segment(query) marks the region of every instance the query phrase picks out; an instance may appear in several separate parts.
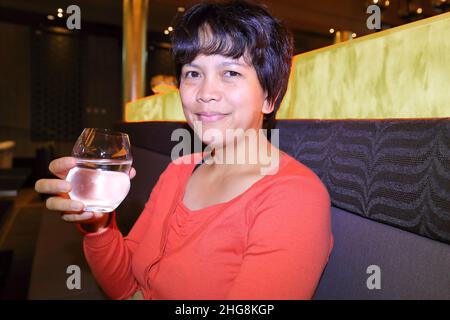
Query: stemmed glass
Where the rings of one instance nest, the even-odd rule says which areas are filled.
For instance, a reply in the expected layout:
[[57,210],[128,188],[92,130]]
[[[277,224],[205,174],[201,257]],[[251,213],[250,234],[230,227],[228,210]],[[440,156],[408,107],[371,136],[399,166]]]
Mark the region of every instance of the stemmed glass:
[[101,212],[110,212],[116,209],[124,199],[128,193],[130,188],[130,182],[129,173],[132,163],[132,156],[130,152],[130,142],[127,134],[106,129],[92,128],[85,128],[77,140],[73,148],[72,154],[77,160],[77,165],[69,171],[66,180],[71,183],[72,189],[69,195],[71,199],[80,201],[85,204],[84,211]]

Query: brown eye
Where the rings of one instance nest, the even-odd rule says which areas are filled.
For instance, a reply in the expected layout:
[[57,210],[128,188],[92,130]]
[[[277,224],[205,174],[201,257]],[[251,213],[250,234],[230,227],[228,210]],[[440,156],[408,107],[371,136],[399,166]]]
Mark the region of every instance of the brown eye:
[[235,71],[226,71],[225,74],[226,77],[235,77],[240,76],[240,73],[239,73]]
[[186,72],[184,77],[187,78],[195,78],[199,76],[199,73],[195,71],[190,71]]

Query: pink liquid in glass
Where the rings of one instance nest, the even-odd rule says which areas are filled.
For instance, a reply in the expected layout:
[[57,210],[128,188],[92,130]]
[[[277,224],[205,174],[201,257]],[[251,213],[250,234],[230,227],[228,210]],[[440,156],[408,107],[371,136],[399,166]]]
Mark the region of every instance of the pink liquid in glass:
[[71,199],[83,202],[85,206],[84,211],[106,212],[110,212],[116,209],[124,199],[128,193],[130,188],[130,181],[128,173],[131,166],[131,161],[97,159],[91,160],[81,159],[77,159],[77,166],[70,170],[66,178],[71,184],[72,190],[69,194]]

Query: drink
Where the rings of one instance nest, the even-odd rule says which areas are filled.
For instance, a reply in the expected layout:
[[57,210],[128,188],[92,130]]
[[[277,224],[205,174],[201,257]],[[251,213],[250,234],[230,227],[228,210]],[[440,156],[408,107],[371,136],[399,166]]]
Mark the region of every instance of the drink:
[[77,159],[77,165],[69,171],[66,180],[70,182],[72,189],[69,195],[71,199],[81,201],[84,205],[84,211],[105,212],[110,212],[116,209],[126,196],[130,188],[129,172],[132,164],[132,157],[130,151],[130,142],[127,134],[107,129],[95,128],[85,128],[77,140],[72,151],[72,156]]
[[110,212],[116,209],[129,192],[130,186],[129,172],[132,162],[131,160],[95,159],[86,159],[78,158],[76,167],[72,168],[65,179],[71,183],[72,189],[69,195],[71,199],[83,202],[85,206],[84,211]]

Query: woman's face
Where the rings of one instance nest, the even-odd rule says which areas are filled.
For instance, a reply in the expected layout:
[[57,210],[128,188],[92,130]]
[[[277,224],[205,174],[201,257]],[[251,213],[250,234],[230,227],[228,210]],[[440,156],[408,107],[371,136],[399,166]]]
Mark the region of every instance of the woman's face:
[[[203,143],[217,146],[230,143],[230,139],[226,139],[226,129],[258,130],[261,128],[264,113],[270,113],[273,109],[273,105],[269,104],[265,98],[265,93],[260,84],[254,67],[246,63],[243,57],[235,59],[219,55],[198,55],[192,62],[183,66],[180,81],[180,94],[184,113],[188,123],[202,139]],[[206,134],[207,129],[212,129]],[[201,124],[201,133],[199,128]]]

